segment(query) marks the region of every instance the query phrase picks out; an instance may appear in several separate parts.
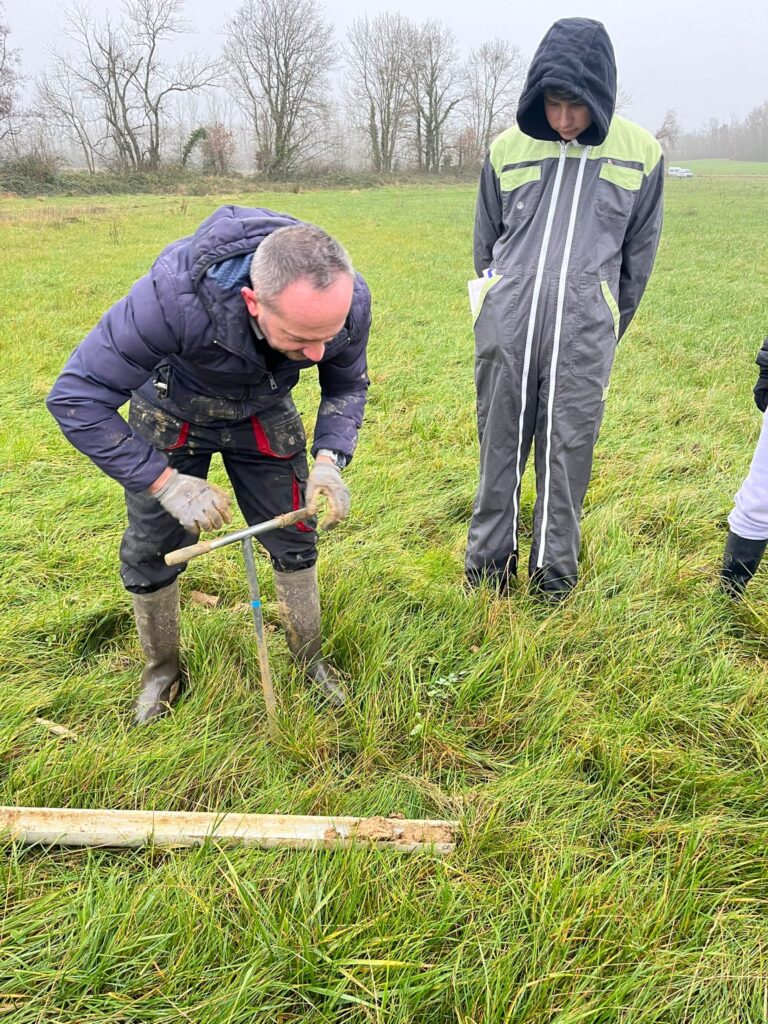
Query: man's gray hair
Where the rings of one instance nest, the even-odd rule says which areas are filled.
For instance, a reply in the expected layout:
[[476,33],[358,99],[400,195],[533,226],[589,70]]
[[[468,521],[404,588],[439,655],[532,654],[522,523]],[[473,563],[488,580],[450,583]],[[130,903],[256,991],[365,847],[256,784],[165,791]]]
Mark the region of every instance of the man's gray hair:
[[307,224],[299,224],[278,229],[270,234],[256,249],[250,265],[250,275],[253,289],[259,301],[270,307],[287,286],[305,278],[317,290],[326,290],[343,274],[354,278],[354,272],[349,256],[341,244],[321,228]]

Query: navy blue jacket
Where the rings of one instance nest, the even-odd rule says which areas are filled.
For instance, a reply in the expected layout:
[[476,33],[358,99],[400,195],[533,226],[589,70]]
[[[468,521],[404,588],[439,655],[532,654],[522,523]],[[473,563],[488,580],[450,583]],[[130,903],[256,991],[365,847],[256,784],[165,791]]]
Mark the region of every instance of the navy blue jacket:
[[[228,276],[217,272],[227,260],[246,267],[245,254],[252,253],[273,230],[299,222],[290,216],[261,209],[226,206],[215,211],[192,236],[172,242],[126,296],[114,305],[74,351],[48,396],[47,406],[70,442],[129,491],[143,492],[167,466],[167,456],[147,445],[117,412],[136,389],[158,404],[151,378],[161,374],[168,410],[194,421],[207,402],[216,421],[244,419],[277,403],[297,384],[300,369],[316,365],[310,361],[294,361],[270,348],[254,334],[239,287],[251,283],[245,278],[223,288],[219,282]],[[349,316],[341,332],[329,342],[318,368],[321,396],[312,449],[330,448],[352,456],[362,422],[368,384],[366,350],[371,317],[370,293],[363,277],[357,274]]]

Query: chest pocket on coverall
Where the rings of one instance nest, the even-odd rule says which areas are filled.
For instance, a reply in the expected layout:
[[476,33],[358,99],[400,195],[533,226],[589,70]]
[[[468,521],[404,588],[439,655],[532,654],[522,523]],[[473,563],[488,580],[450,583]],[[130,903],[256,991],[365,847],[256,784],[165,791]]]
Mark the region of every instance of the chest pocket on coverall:
[[511,168],[501,172],[499,179],[502,200],[503,220],[506,228],[514,231],[517,227],[526,224],[538,207],[541,191],[541,165]]
[[639,169],[606,162],[600,168],[595,197],[595,206],[598,217],[626,224],[632,212],[643,180],[643,172]]

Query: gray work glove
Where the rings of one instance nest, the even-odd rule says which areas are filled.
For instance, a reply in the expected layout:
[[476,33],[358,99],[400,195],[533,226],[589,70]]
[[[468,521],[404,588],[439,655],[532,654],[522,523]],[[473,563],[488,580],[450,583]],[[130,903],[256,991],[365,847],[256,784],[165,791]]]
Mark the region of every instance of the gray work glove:
[[192,533],[198,533],[203,530],[216,530],[231,522],[232,518],[230,498],[222,489],[200,478],[173,470],[170,477],[158,490],[150,495],[160,502],[164,510],[178,520],[185,529]]
[[349,513],[351,500],[349,490],[343,481],[338,467],[328,462],[316,462],[309,475],[306,491],[306,502],[309,507],[315,507],[318,495],[324,496],[329,504],[329,511],[326,517],[320,525],[321,530],[330,530],[339,524]]

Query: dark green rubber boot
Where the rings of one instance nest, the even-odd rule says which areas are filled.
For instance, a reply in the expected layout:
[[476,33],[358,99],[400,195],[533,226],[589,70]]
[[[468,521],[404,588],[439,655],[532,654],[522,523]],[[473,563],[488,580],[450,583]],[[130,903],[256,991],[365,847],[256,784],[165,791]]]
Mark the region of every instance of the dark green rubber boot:
[[317,568],[313,567],[292,572],[275,571],[276,591],[280,616],[291,653],[304,670],[308,678],[318,685],[328,702],[335,707],[343,706],[347,699],[337,672],[322,654],[321,618]]
[[139,637],[145,657],[145,666],[141,679],[141,689],[134,706],[135,712],[134,725],[142,725],[168,713],[181,688],[181,681],[179,665],[179,584],[176,580],[170,585],[150,594],[133,595],[134,614]]

